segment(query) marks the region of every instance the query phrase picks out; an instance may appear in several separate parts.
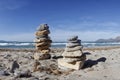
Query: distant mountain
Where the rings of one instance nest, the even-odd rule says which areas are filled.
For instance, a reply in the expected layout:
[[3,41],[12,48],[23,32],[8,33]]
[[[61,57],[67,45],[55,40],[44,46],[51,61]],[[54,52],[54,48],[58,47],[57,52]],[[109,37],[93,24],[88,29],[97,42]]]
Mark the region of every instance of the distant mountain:
[[103,39],[99,39],[94,42],[120,42],[120,36],[119,36],[115,38]]
[[8,41],[0,40],[1,43],[4,43]]

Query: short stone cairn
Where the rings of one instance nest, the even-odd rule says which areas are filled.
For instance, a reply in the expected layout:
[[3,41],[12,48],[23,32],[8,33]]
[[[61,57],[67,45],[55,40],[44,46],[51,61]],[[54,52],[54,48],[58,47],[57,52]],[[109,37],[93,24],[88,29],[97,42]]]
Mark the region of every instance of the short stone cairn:
[[67,42],[65,50],[62,55],[64,57],[62,59],[58,59],[58,67],[64,69],[73,69],[78,70],[82,68],[84,63],[86,59],[86,57],[83,53],[82,50],[83,46],[81,44],[81,40],[78,39],[78,36],[74,36],[70,38],[69,38]]
[[50,50],[49,46],[50,48],[51,44],[52,40],[49,39],[51,38],[47,35],[50,34],[49,27],[47,24],[42,24],[41,26],[40,24],[40,28],[39,26],[36,33],[35,32],[36,37],[35,41],[36,45],[35,43],[36,51],[37,51],[34,55],[34,59],[37,60],[50,59],[51,57],[50,53],[49,55]]

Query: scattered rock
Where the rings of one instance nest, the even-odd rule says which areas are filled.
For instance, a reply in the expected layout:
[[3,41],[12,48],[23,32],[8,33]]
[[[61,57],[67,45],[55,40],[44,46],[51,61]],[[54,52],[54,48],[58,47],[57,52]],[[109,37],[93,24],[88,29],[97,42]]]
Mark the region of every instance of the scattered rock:
[[10,72],[13,73],[14,73],[15,69],[19,68],[19,63],[18,65],[17,61],[13,61]]
[[27,77],[32,77],[32,75],[30,71],[31,70],[22,71],[18,69],[19,70],[15,70],[14,74],[16,78],[20,78],[24,77],[29,78]]

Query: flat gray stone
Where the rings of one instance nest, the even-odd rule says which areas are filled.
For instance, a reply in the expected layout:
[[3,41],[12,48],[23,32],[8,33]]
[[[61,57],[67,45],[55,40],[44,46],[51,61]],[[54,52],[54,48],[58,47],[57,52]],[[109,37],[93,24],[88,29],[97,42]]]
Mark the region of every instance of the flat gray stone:
[[81,59],[79,58],[63,58],[64,61],[68,63],[76,62],[77,61],[81,61]]
[[79,50],[75,50],[77,51],[70,52],[64,51],[62,55],[64,58],[64,56],[68,56],[71,57],[69,56],[74,57],[80,57],[83,53]]
[[80,50],[81,52],[83,47],[83,46],[75,46],[77,47],[70,48],[66,47],[65,50],[67,52],[71,52]]

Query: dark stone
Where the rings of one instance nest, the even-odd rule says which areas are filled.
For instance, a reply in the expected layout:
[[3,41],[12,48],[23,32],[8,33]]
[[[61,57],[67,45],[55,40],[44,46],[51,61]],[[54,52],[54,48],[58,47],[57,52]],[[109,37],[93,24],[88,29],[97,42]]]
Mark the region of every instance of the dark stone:
[[7,72],[9,71],[0,70],[0,76],[8,76],[11,75]]
[[68,41],[73,41],[78,39],[78,36],[73,36],[69,38]]
[[41,24],[39,28],[37,29],[38,31],[47,30],[49,29],[49,26],[46,24]]
[[13,61],[12,66],[10,72],[13,73],[14,73],[15,69],[19,68],[19,63],[18,65],[17,61]]
[[51,55],[49,54],[42,54],[39,59],[42,60],[46,59],[50,59],[51,57]]
[[72,41],[68,41],[68,43],[80,43],[81,46],[81,40],[70,40]]
[[25,70],[27,71],[19,71],[14,73],[16,77],[20,78],[24,77],[29,78],[27,77],[32,77],[30,70]]

